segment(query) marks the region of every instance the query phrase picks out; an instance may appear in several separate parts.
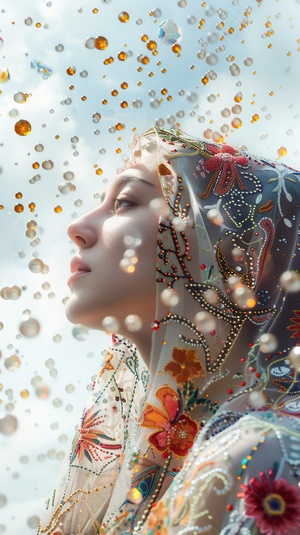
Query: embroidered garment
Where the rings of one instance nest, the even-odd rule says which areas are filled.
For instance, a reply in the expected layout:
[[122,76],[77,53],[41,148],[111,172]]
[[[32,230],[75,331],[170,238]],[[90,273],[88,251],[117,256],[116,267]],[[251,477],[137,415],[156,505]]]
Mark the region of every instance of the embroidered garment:
[[114,338],[96,382],[91,400],[86,409],[71,453],[39,529],[41,535],[82,535],[144,533],[149,535],[201,533],[229,535],[238,534],[296,535],[300,529],[299,465],[300,461],[300,399],[299,376],[300,363],[299,242],[299,172],[278,163],[254,157],[230,146],[204,142],[179,132],[151,128],[141,136],[133,136],[131,166],[138,162],[142,152],[147,151],[157,158],[158,174],[169,212],[161,217],[158,230],[156,317],[152,321],[153,336],[149,372],[144,366],[131,343],[119,337]]

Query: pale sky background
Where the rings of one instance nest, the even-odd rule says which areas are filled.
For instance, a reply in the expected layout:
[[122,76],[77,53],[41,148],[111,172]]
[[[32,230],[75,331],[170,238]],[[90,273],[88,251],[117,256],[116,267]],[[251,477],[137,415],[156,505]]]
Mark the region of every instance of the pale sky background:
[[[300,4],[295,0],[215,0],[205,3],[198,0],[86,0],[80,5],[71,0],[0,0],[0,92],[0,205],[0,244],[1,250],[0,289],[16,285],[22,294],[15,300],[0,298],[0,351],[0,449],[0,535],[32,535],[58,472],[63,455],[68,453],[75,427],[78,423],[88,394],[87,388],[101,364],[103,350],[109,342],[107,335],[94,331],[79,331],[80,340],[65,317],[63,299],[70,294],[66,283],[70,260],[75,251],[66,234],[66,227],[74,219],[97,205],[97,197],[129,154],[128,143],[135,127],[139,133],[157,121],[169,128],[174,125],[202,138],[208,128],[216,138],[223,132],[224,141],[235,146],[243,146],[253,153],[299,168]],[[171,18],[181,27],[180,56],[157,37],[159,23]],[[26,310],[40,324],[40,334],[30,338],[21,334],[19,328]],[[85,45],[88,38],[105,37],[109,43],[106,50],[88,49]],[[27,266],[34,257],[40,258],[49,268],[48,273],[32,273]],[[21,119],[29,121],[32,128],[30,135],[18,136],[13,127]],[[35,59],[54,73],[47,79],[30,66]],[[7,436],[7,414],[17,418],[17,430]],[[27,222],[36,221],[36,238],[26,236]],[[14,97],[18,91],[28,95],[23,103],[16,102]],[[241,92],[240,113],[236,113],[234,96]],[[125,10],[130,17],[127,23],[120,22],[118,14]],[[157,56],[146,46],[150,40],[157,42]],[[60,187],[72,183],[75,190],[64,194]],[[68,171],[74,172],[74,179],[68,183],[63,176]],[[18,203],[24,204],[23,213],[15,213],[14,206]],[[52,170],[44,169],[42,163],[52,160]],[[231,123],[240,118],[242,126],[237,129]],[[117,59],[120,52],[126,52],[126,61]],[[74,66],[77,72],[71,76],[65,71]],[[101,114],[100,122],[94,122],[93,114]],[[210,80],[205,86],[201,80],[206,74]],[[32,202],[36,204],[32,213],[27,205]],[[104,64],[105,58],[115,58],[112,63]],[[121,131],[115,131],[117,123],[124,125]],[[54,211],[55,206],[62,206],[61,214]],[[149,60],[148,65],[140,61],[146,55]],[[129,85],[127,89],[120,88],[123,81]],[[103,174],[96,175],[96,168],[103,169]],[[11,78],[4,81],[7,68]],[[22,194],[21,200],[15,197],[17,191]],[[127,108],[120,107],[123,101],[127,101]],[[112,96],[111,90],[118,90],[117,96]],[[225,107],[231,112],[224,117]],[[15,360],[15,369],[8,369]]]

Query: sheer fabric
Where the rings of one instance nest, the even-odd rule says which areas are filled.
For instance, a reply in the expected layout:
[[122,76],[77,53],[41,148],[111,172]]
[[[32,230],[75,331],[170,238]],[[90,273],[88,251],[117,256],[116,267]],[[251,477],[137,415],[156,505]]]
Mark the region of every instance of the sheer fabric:
[[157,158],[158,173],[168,210],[161,218],[158,230],[156,316],[153,320],[152,348],[149,372],[144,366],[129,341],[115,337],[86,410],[64,473],[39,529],[39,534],[48,535],[144,533],[149,535],[199,533],[230,535],[298,533],[300,528],[299,464],[300,460],[299,390],[300,345],[299,262],[299,173],[281,164],[261,159],[227,145],[207,143],[179,132],[151,128],[144,134],[133,138],[131,166],[138,162],[143,150]]

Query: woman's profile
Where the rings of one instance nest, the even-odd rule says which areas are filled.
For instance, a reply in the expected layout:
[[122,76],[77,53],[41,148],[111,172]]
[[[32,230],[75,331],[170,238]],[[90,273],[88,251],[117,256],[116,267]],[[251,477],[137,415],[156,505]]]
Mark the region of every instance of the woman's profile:
[[300,337],[299,326],[299,172],[282,164],[259,158],[225,144],[206,142],[179,131],[152,127],[141,135],[135,135],[131,142],[131,157],[109,187],[100,206],[70,225],[67,233],[79,249],[71,262],[70,291],[66,312],[70,321],[112,333],[111,342],[95,382],[68,457],[65,461],[38,530],[38,535],[161,534],[239,534],[296,535],[300,530],[299,453],[300,449],[299,400]]

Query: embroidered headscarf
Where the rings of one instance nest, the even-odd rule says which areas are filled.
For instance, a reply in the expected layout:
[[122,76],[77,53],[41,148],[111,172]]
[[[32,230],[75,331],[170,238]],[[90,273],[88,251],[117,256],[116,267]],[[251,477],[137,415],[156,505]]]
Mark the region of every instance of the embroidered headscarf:
[[226,414],[227,425],[234,425],[246,413],[253,411],[298,415],[300,410],[299,369],[300,319],[299,288],[299,173],[283,164],[258,158],[228,145],[205,142],[177,131],[168,131],[152,127],[143,136],[135,136],[132,142],[132,160],[128,166],[138,161],[144,150],[157,159],[158,174],[168,211],[160,218],[157,245],[157,285],[156,316],[153,320],[152,350],[148,371],[130,341],[114,336],[96,381],[72,448],[39,529],[40,535],[116,533],[129,533],[141,530],[148,516],[150,529],[153,506],[179,477],[184,461],[188,459],[199,436],[203,436],[221,412]]

